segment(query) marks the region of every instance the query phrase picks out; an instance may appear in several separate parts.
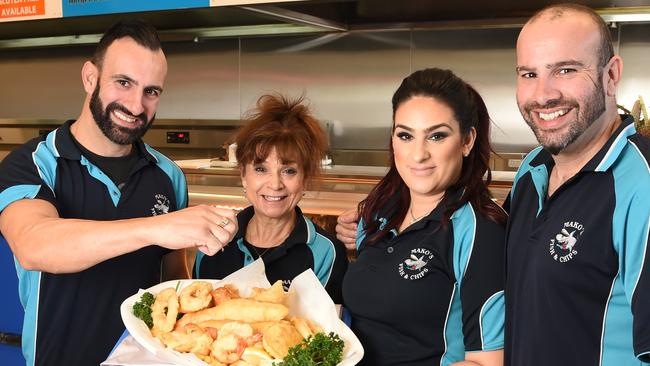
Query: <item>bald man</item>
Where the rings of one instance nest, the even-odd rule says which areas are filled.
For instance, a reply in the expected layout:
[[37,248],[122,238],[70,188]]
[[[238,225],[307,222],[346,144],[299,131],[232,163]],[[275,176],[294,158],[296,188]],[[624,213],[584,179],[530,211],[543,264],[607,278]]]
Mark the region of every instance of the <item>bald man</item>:
[[[610,34],[601,17],[588,7],[572,4],[561,4],[545,8],[532,17],[522,29],[517,44],[517,102],[522,115],[535,134],[541,146],[530,153],[522,162],[505,205],[510,214],[507,235],[507,249],[505,360],[511,366],[642,365],[650,360],[650,260],[646,260],[650,212],[650,163],[650,141],[636,132],[631,116],[619,116],[617,112],[616,91],[622,75],[622,59],[614,54]],[[352,249],[356,238],[356,212],[347,212],[339,218],[336,230],[339,239]]]
[[507,365],[586,365],[640,365],[650,360],[650,261],[646,261],[650,210],[649,140],[636,133],[631,116],[619,116],[617,112],[616,91],[621,78],[623,63],[614,53],[607,25],[590,8],[569,4],[551,6],[534,15],[522,29],[517,42],[517,103],[522,115],[535,134],[541,146],[530,153],[524,160],[517,174],[506,205],[510,215],[507,236],[506,329],[505,357]]

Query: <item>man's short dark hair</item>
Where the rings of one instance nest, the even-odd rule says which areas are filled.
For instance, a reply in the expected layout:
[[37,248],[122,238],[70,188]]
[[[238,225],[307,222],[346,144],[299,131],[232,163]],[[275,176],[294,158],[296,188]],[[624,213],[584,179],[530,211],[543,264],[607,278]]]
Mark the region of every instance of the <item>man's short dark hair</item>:
[[592,9],[583,5],[571,3],[566,3],[562,4],[557,4],[548,6],[537,12],[529,19],[528,23],[532,23],[540,18],[544,15],[548,14],[551,20],[565,16],[565,11],[571,11],[584,14],[590,17],[597,26],[600,36],[600,46],[598,51],[599,55],[599,65],[601,68],[605,66],[614,55],[612,37],[606,22]]
[[106,51],[111,44],[115,41],[122,38],[128,37],[132,39],[138,44],[153,51],[161,50],[161,43],[156,30],[154,26],[142,19],[134,18],[126,18],[115,23],[106,30],[95,50],[92,61],[97,67],[101,69],[103,61]]

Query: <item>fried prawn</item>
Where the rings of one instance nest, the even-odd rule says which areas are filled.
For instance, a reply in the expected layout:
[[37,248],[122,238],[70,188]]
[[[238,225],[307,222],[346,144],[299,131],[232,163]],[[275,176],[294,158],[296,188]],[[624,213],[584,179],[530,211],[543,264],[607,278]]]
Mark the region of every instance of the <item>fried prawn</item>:
[[179,352],[190,352],[199,355],[208,355],[213,341],[212,337],[207,332],[197,325],[189,324],[181,329],[161,335],[161,339],[165,345]]
[[240,298],[239,291],[235,286],[230,284],[227,284],[218,288],[211,292],[212,298],[215,305],[218,305],[228,300],[236,298]]

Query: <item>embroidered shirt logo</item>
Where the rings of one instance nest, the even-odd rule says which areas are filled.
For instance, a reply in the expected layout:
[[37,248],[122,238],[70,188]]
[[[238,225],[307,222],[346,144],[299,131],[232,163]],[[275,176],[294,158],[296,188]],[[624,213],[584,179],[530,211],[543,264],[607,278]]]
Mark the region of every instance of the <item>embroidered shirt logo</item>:
[[556,236],[550,240],[549,248],[549,252],[554,260],[563,263],[570,262],[578,253],[575,247],[579,238],[583,233],[584,229],[583,225],[575,221],[564,222],[562,229]]
[[398,266],[398,272],[401,277],[408,280],[417,280],[425,276],[429,270],[426,266],[430,260],[432,260],[434,256],[431,250],[424,248],[411,249],[410,256],[402,261]]
[[165,195],[161,194],[156,194],[155,197],[156,202],[152,208],[151,207],[151,212],[153,216],[155,216],[168,213],[169,211],[170,202],[169,200]]
[[286,280],[282,280],[282,285],[285,292],[288,292],[289,290],[290,285],[291,287],[292,280],[288,280],[284,279]]

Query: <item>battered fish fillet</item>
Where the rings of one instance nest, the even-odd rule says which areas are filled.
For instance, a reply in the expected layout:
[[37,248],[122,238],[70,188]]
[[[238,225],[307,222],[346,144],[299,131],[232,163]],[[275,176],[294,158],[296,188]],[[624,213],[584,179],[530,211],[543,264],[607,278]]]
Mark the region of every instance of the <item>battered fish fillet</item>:
[[302,336],[291,323],[277,323],[263,331],[263,347],[269,354],[275,358],[282,359],[287,355],[290,348],[300,343],[303,339]]
[[306,339],[311,337],[315,335],[315,334],[310,326],[309,322],[305,318],[293,317],[289,317],[290,321],[297,330],[302,336],[302,337]]
[[185,314],[181,319],[177,321],[176,326],[178,328],[190,323],[199,323],[210,320],[222,320],[226,319],[250,323],[254,322],[271,321],[277,321],[283,319],[288,315],[289,311],[287,307],[281,304],[267,303],[248,299],[240,298],[226,301],[219,305],[196,312]]
[[251,297],[254,300],[265,302],[275,303],[280,304],[286,304],[288,296],[286,292],[284,291],[281,280],[277,280],[271,287],[266,289],[262,288],[252,288],[253,293]]
[[[222,320],[211,320],[203,321],[196,324],[202,328],[207,329],[213,328],[219,331],[223,325],[227,323],[234,321],[226,318]],[[248,323],[253,329],[255,333],[262,333],[266,329],[271,326],[277,323],[277,321],[264,321],[260,322],[256,322]],[[284,320],[279,322],[288,322]]]

